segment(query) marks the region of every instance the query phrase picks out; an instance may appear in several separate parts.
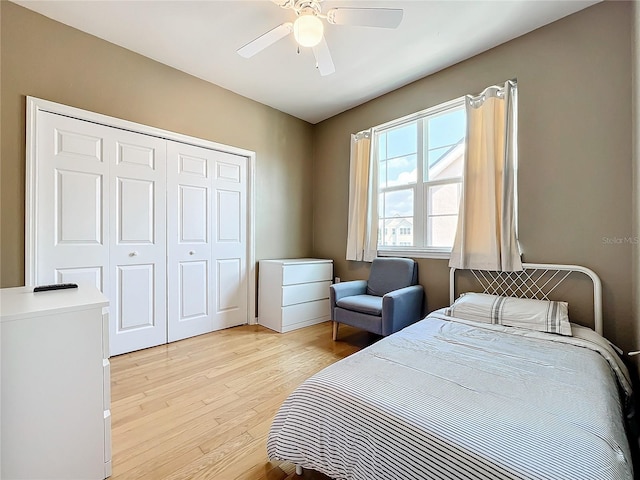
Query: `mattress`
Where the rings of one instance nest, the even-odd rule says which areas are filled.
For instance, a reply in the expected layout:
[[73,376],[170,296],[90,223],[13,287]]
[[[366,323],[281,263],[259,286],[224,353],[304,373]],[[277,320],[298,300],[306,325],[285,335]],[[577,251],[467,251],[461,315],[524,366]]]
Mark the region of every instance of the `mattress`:
[[307,380],[288,397],[274,418],[266,448],[270,459],[289,461],[337,479],[600,479],[633,479],[631,457],[624,424],[624,401],[632,393],[627,371],[606,341],[591,330],[572,324],[573,338],[496,325],[457,321],[438,312],[417,323],[329,367]]

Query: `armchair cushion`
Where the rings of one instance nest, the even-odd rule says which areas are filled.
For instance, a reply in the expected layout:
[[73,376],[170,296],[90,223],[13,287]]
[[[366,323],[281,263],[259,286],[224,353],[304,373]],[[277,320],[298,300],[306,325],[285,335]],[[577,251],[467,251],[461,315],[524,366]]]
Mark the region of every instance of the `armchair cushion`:
[[371,315],[380,316],[382,315],[383,297],[367,295],[357,295],[353,296],[345,297],[337,301],[336,305],[341,308],[348,310],[359,312]]
[[367,285],[367,295],[382,296],[392,291],[412,285],[417,284],[417,264],[413,260],[404,258],[375,258],[372,263],[369,279]]

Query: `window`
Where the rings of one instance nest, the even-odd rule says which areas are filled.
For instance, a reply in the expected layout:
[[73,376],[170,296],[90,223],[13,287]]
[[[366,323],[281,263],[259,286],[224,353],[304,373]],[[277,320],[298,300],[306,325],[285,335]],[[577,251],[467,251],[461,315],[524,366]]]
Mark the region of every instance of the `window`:
[[453,245],[457,223],[458,209],[462,188],[466,125],[464,97],[374,129],[374,153],[379,175],[378,198],[379,229],[378,250],[391,253],[400,251],[423,252],[432,256],[447,255]]

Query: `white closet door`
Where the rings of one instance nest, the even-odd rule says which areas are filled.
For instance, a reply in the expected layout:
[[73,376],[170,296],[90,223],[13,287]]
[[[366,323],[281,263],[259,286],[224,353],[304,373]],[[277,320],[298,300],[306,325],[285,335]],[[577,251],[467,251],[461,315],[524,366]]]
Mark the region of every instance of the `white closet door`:
[[35,119],[35,145],[30,138],[27,219],[27,279],[32,284],[71,282],[95,285],[110,299],[110,355],[116,355],[248,322],[247,235],[248,157],[185,144],[88,121],[38,110]]
[[168,255],[167,273],[168,281],[168,340],[173,341],[213,331],[214,294],[215,282],[212,267],[212,197],[213,159],[214,151],[181,143],[168,141],[167,146],[167,223]]
[[247,157],[216,151],[214,155],[213,170],[213,247],[215,306],[213,322],[214,329],[220,329],[247,323],[247,263],[246,259],[247,245]]
[[108,231],[109,203],[107,198],[110,146],[113,142],[110,129],[90,123],[41,111],[37,135],[38,160],[35,185],[30,186],[35,191],[36,227],[37,240],[34,257],[30,260],[35,267],[35,276],[30,283],[37,284],[62,283],[70,282],[95,286],[109,297],[109,238]]
[[111,167],[109,194],[111,205],[109,232],[111,242],[110,255],[111,294],[110,299],[112,308],[110,336],[111,355],[128,352],[161,344],[167,342],[166,296],[166,140],[121,130],[117,130],[113,163]]

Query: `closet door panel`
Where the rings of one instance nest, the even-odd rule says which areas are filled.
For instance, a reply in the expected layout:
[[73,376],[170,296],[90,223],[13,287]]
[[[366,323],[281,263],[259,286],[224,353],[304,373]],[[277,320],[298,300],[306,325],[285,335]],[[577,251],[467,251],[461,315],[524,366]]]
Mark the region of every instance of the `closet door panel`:
[[93,173],[56,169],[55,182],[55,218],[54,222],[55,234],[55,239],[58,245],[101,245],[103,241],[102,218],[102,184],[103,176],[98,173]]
[[155,218],[156,194],[155,190],[156,182],[152,180],[143,180],[118,177],[116,188],[116,210],[118,233],[117,241],[119,245],[155,245]]
[[174,341],[212,331],[213,325],[212,318],[213,296],[215,280],[212,270],[211,235],[213,213],[212,208],[211,190],[212,180],[211,159],[212,151],[210,150],[176,142],[167,142],[167,180],[168,202],[167,220],[168,272],[168,340]]
[[116,287],[116,295],[118,299],[118,322],[117,329],[122,332],[151,328],[156,324],[154,308],[154,264],[140,264],[138,265],[122,265],[117,268]]
[[242,203],[241,192],[219,189],[217,193],[217,242],[224,242],[237,245],[242,242],[242,231],[240,222],[242,218]]
[[107,295],[109,294],[108,267],[110,245],[108,235],[109,204],[107,198],[110,146],[113,142],[111,129],[90,123],[40,111],[37,134],[38,152],[36,174],[35,197],[37,243],[32,262],[36,267],[32,284],[43,284],[63,282],[86,283],[97,287]]
[[87,267],[67,268],[55,268],[55,283],[70,283],[94,285],[100,290],[103,290],[104,267],[100,266],[85,266]]
[[180,290],[179,294],[180,304],[179,321],[187,321],[192,319],[205,317],[209,315],[209,280],[210,272],[209,261],[201,261],[181,262],[179,276]]
[[216,301],[217,309],[217,313],[239,311],[242,307],[243,298],[241,290],[239,287],[242,283],[242,258],[230,258],[228,259],[221,259],[216,261],[217,281],[218,288]]
[[110,174],[111,215],[109,232],[111,244],[112,309],[114,313],[111,317],[110,348],[113,355],[158,345],[167,342],[166,303],[166,141],[160,138],[118,130],[115,144],[114,160]]
[[210,212],[209,201],[209,193],[210,189],[206,186],[195,186],[179,185],[178,210],[179,236],[179,243],[184,244],[190,243],[204,245],[208,244],[209,238],[209,216]]
[[247,323],[247,267],[246,263],[247,241],[246,235],[247,189],[247,157],[216,151],[214,157],[213,199],[215,215],[213,225],[213,257],[216,270],[214,328],[219,329]]

